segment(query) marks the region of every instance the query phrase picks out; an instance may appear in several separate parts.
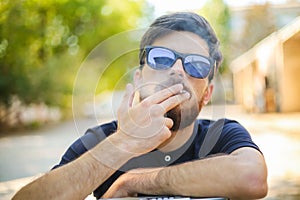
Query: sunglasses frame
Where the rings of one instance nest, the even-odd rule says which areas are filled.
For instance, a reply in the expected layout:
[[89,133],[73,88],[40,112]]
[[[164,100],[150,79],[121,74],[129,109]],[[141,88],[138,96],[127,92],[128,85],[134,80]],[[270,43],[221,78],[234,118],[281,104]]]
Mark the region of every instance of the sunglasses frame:
[[[141,57],[140,62],[140,66],[141,70],[144,64],[145,64],[145,60],[150,67],[156,70],[160,70],[152,67],[151,64],[148,63],[148,57],[149,53],[152,49],[157,48],[165,49],[172,52],[175,56],[175,59],[173,64],[169,67],[165,69],[160,69],[163,70],[171,69],[178,59],[180,59],[182,62],[183,67],[186,73],[192,77],[199,79],[204,79],[208,77],[213,77],[214,72],[215,68],[215,64],[214,60],[209,57],[204,56],[199,54],[188,54],[180,53],[176,51],[165,47],[159,46],[154,46],[148,45],[144,47]],[[199,56],[208,60],[210,64],[210,67],[208,75],[202,78],[196,77],[188,73],[185,68],[184,63],[185,58],[193,55]]]

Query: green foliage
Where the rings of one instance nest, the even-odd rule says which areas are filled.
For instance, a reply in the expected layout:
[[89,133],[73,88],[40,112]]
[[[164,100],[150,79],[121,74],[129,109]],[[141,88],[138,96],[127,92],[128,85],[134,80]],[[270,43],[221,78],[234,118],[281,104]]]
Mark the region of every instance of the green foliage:
[[28,0],[24,1],[16,0],[4,0],[0,2],[0,106],[8,108],[12,103],[13,97],[16,97],[24,104],[44,102],[48,105],[54,105],[62,107],[69,107],[71,103],[71,99],[74,80],[78,69],[85,56],[99,43],[112,35],[128,29],[135,28],[140,23],[141,17],[147,5],[144,1],[94,0]]
[[228,69],[228,57],[230,54],[229,48],[230,42],[230,14],[228,6],[225,4],[223,0],[207,0],[205,4],[200,11],[200,14],[206,18],[209,22],[215,31],[220,41],[220,47],[224,58],[222,66],[220,69],[221,73],[227,71]]

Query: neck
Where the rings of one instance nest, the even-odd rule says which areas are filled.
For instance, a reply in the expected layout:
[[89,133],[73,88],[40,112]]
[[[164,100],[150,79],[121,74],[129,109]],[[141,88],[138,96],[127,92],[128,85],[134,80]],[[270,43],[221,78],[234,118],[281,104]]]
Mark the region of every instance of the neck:
[[170,133],[172,133],[171,137],[159,146],[158,147],[159,150],[163,152],[168,152],[173,151],[179,148],[188,141],[188,139],[192,136],[194,127],[194,123],[192,123],[192,124],[183,129],[177,131],[173,131]]

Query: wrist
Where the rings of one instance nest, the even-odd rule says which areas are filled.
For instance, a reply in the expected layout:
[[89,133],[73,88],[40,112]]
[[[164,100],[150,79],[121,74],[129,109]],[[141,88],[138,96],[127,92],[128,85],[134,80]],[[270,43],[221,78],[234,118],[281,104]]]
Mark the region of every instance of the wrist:
[[119,183],[120,183],[121,187],[126,189],[127,192],[131,194],[135,194],[138,193],[137,188],[136,189],[138,182],[135,178],[135,175],[130,173],[126,173],[122,175],[121,175]]
[[159,171],[163,168],[141,168],[137,169],[134,169],[125,174],[124,175],[125,184],[124,186],[132,191],[132,193],[137,193],[149,195],[153,195],[166,194],[163,189],[162,183],[158,182],[158,178],[157,177],[159,173]]
[[158,170],[155,176],[155,184],[159,186],[159,191],[158,189],[159,194],[172,194],[172,192],[173,190],[171,189],[172,185],[172,181],[170,179],[170,172],[169,167],[163,167],[165,168],[160,168],[159,172]]
[[148,150],[147,146],[147,140],[146,143],[141,139],[142,138],[138,136],[134,136],[134,134],[127,132],[121,131],[123,130],[119,130],[113,134],[110,138],[110,141],[121,151],[125,153],[126,152],[133,158],[141,155],[150,151]]
[[104,140],[92,149],[89,152],[90,155],[99,162],[104,165],[117,169],[127,162],[129,160],[134,157],[136,155],[129,151],[127,147],[126,140],[120,137],[119,138],[119,134],[115,133]]
[[119,130],[118,131],[111,135],[108,139],[111,144],[117,149],[118,149],[119,153],[124,154],[124,155],[129,157],[131,158],[141,155],[138,153],[136,153],[135,149],[137,145],[136,143],[133,143],[132,139],[126,134]]

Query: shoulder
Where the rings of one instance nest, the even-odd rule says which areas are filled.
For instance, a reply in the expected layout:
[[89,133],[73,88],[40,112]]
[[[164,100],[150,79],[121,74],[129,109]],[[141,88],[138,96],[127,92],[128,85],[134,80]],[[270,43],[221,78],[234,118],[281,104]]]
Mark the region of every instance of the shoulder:
[[99,125],[96,126],[92,128],[89,128],[85,133],[85,135],[91,133],[96,135],[100,135],[99,136],[103,134],[106,136],[108,136],[116,131],[117,127],[117,121],[113,121]]
[[59,164],[54,167],[55,168],[56,168],[65,164],[77,158],[88,150],[94,147],[95,146],[108,136],[113,133],[114,133],[117,128],[117,124],[116,120],[111,122],[96,126],[87,130],[84,135],[79,138],[74,142],[71,145],[64,154]]
[[86,149],[90,149],[94,147],[97,144],[113,133],[117,130],[117,121],[111,121],[111,122],[96,126],[87,130],[83,136],[80,139],[83,144],[86,148]]
[[253,142],[251,137],[248,131],[238,122],[230,119],[223,118],[215,121],[213,120],[198,120],[199,128],[198,134],[200,134],[200,138],[202,138],[201,145],[202,153],[202,157],[208,154],[223,153],[230,153],[239,148],[244,147],[252,147],[259,150],[258,146]]
[[222,133],[222,134],[230,132],[241,131],[249,133],[248,132],[238,121],[237,123],[237,121],[225,118],[221,118],[223,119],[214,120],[202,119],[198,119],[198,125],[200,129],[201,132],[221,131]]

